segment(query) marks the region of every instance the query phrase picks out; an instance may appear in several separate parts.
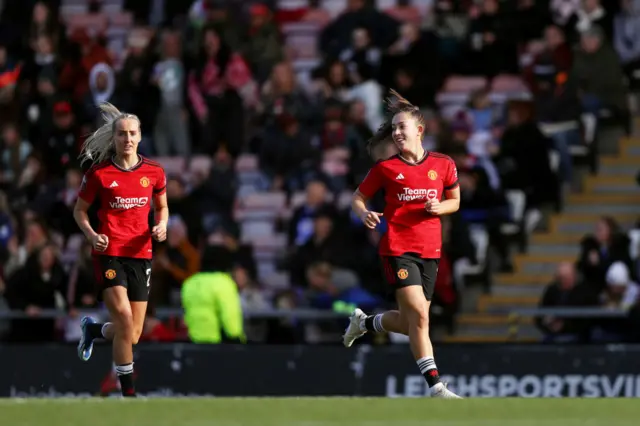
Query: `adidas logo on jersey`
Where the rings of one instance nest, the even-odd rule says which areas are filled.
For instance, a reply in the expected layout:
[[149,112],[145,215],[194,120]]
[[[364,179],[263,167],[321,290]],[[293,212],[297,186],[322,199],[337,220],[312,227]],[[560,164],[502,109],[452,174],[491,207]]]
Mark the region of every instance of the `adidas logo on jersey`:
[[403,180],[404,178],[403,174],[401,172],[396,178],[396,180]]
[[118,187],[119,186],[116,181],[114,181],[110,184],[110,188]]

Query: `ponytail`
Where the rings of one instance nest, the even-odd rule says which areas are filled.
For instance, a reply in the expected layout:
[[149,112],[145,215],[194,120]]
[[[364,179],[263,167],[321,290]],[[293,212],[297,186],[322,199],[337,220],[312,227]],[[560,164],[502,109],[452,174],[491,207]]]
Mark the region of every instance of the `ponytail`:
[[140,124],[139,118],[135,115],[121,112],[113,105],[105,101],[98,106],[104,123],[94,132],[87,138],[83,144],[79,157],[82,165],[88,160],[94,165],[102,162],[106,160],[115,153],[114,136],[117,122],[122,119],[134,119]]
[[424,125],[425,121],[417,106],[412,105],[407,99],[403,97],[394,89],[390,89],[389,94],[391,95],[384,100],[385,105],[386,119],[371,138],[367,141],[367,149],[370,155],[376,147],[383,143],[389,142],[392,134],[392,122],[393,118],[396,114],[404,112],[408,113],[420,124]]

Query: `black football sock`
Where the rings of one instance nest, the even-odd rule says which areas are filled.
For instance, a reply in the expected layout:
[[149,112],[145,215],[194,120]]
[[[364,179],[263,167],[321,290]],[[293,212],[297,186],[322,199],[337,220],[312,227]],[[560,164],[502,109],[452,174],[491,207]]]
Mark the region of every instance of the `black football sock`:
[[133,375],[133,362],[128,364],[120,365],[116,365],[115,369],[121,386],[121,392],[123,397],[136,397]]
[[416,361],[421,373],[425,378],[427,382],[429,387],[431,388],[440,382],[440,377],[433,357],[424,357]]
[[366,318],[364,322],[364,326],[366,331],[372,332],[381,333],[386,331],[382,325],[382,320],[383,314],[379,314],[375,315],[371,315]]
[[90,336],[95,339],[100,338],[104,338],[103,333],[102,335],[102,330],[105,324],[99,323],[93,323],[87,325],[87,330]]

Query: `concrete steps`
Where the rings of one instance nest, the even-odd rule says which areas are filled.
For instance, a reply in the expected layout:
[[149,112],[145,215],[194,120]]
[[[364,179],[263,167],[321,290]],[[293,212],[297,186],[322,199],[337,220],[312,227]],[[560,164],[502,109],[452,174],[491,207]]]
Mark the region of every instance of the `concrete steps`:
[[541,335],[535,326],[532,318],[520,318],[517,322],[511,312],[518,308],[531,308],[538,305],[544,289],[553,279],[558,263],[563,261],[574,262],[579,254],[579,244],[586,234],[593,233],[597,221],[603,216],[611,216],[619,222],[624,229],[632,229],[640,217],[640,188],[635,178],[640,168],[640,138],[623,138],[619,145],[619,155],[600,157],[600,173],[596,176],[588,176],[583,179],[583,193],[568,195],[563,213],[552,215],[549,219],[547,232],[532,234],[526,253],[514,255],[514,273],[493,275],[491,294],[481,294],[477,299],[476,313],[459,315],[456,336],[448,336],[445,341],[453,343],[482,343],[539,341]]

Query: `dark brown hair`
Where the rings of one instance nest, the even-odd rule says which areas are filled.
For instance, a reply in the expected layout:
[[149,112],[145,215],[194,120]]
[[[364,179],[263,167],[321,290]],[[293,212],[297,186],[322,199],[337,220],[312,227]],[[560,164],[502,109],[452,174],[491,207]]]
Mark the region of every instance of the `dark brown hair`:
[[373,136],[367,141],[367,150],[371,156],[373,149],[384,142],[388,141],[392,133],[392,120],[395,115],[401,113],[407,113],[420,125],[425,125],[425,119],[417,106],[415,106],[393,89],[390,89],[389,94],[390,96],[385,99],[386,119]]

